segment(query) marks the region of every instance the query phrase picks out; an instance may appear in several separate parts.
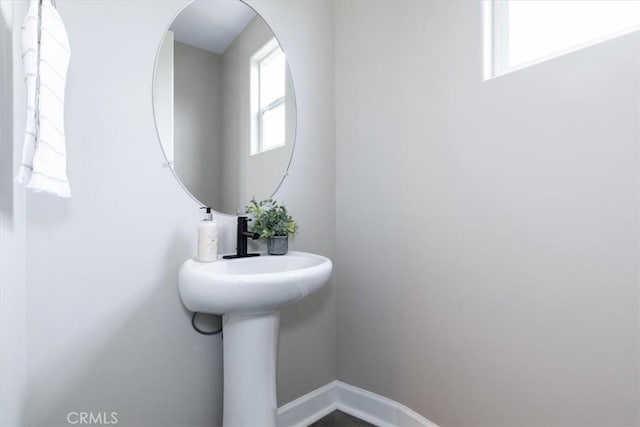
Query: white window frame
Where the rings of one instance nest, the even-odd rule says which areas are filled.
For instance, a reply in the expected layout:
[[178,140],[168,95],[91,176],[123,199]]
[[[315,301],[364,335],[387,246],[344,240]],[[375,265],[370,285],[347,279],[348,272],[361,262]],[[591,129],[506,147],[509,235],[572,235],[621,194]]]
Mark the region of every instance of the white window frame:
[[254,155],[282,147],[286,142],[286,138],[278,145],[265,148],[263,142],[264,117],[266,113],[282,105],[285,105],[285,121],[286,119],[286,86],[285,92],[282,96],[276,99],[266,106],[261,107],[260,93],[261,77],[261,64],[282,48],[274,37],[268,42],[251,57],[251,108],[252,126],[251,136],[250,155]]
[[485,80],[486,79],[502,75],[510,71],[509,66],[509,39],[508,12],[508,1],[500,0],[484,0],[483,18],[485,29],[484,36],[485,34],[484,47],[485,52],[484,73]]
[[560,48],[556,51],[514,66],[509,66],[509,51],[510,47],[509,22],[509,0],[483,0],[484,49],[484,79],[486,80],[504,75],[514,71],[528,67],[596,44],[611,39],[640,30],[639,25],[591,39],[567,48]]

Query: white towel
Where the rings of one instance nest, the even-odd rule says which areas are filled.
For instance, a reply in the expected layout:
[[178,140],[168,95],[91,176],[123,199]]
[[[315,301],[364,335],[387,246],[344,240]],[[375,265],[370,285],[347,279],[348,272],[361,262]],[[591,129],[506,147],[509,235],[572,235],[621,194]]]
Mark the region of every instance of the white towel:
[[70,197],[71,193],[66,171],[66,153],[64,127],[64,95],[70,52],[68,37],[62,19],[49,0],[31,0],[22,29],[22,54],[27,92],[27,117],[22,161],[16,179],[20,183],[26,183],[28,189],[50,193],[63,197]]

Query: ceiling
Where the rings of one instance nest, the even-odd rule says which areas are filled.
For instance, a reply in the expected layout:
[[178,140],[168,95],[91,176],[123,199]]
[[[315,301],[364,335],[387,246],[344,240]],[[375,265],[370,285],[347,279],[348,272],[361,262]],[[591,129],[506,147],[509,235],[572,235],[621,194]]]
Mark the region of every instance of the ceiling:
[[257,14],[250,7],[238,0],[196,0],[183,9],[178,15],[170,26],[170,30],[174,32],[175,40],[216,54],[222,54]]

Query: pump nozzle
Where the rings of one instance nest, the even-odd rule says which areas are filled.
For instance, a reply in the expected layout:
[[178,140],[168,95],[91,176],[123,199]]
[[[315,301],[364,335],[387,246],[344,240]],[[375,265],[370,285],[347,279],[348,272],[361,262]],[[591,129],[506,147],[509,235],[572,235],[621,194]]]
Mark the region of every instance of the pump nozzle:
[[206,220],[212,220],[212,209],[211,207],[203,206],[204,207],[200,207],[200,209],[206,209]]

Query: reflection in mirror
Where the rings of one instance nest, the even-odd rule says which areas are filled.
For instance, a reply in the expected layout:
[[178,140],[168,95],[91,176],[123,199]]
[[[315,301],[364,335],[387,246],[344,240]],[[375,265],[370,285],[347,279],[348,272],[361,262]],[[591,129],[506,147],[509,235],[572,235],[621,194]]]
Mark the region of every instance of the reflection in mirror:
[[233,214],[243,209],[251,198],[267,199],[276,191],[285,175],[293,152],[296,124],[295,94],[285,55],[273,33],[264,20],[240,0],[196,0],[187,5],[171,23],[158,52],[154,76],[154,115],[163,151],[175,174],[187,191],[202,204],[213,207],[216,211]]

